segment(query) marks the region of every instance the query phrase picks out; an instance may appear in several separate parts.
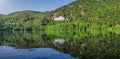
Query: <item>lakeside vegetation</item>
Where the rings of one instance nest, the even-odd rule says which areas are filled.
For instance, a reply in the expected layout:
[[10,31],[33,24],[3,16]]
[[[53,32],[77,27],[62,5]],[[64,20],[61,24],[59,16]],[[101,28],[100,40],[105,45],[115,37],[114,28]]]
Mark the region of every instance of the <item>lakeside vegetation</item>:
[[[120,23],[120,1],[118,0],[84,0],[86,1],[82,0],[78,0],[74,2],[73,2],[70,4],[57,9],[49,12],[42,12],[32,11],[28,10],[30,11],[25,11],[17,12],[6,15],[0,15],[0,30],[5,31],[3,30],[12,31],[10,30],[15,31],[32,30],[36,30],[45,29],[50,30],[48,29],[55,30],[63,30],[67,29],[72,30],[79,31],[83,30],[91,32],[91,31],[98,30],[98,31],[101,30],[111,31],[115,32],[114,29],[118,29],[117,30],[119,33]],[[56,16],[63,16],[67,19],[69,20],[61,21],[54,21],[54,17],[58,17]]]
[[[6,15],[0,15],[0,36],[1,40],[0,41],[0,45],[7,45],[14,46],[17,48],[28,48],[47,47],[51,47],[60,51],[71,54],[73,56],[80,57],[78,58],[85,59],[116,59],[120,58],[120,37],[119,39],[120,33],[120,0],[76,0],[68,5],[64,6],[52,11],[46,12],[40,12],[28,10],[29,11],[22,11],[13,13]],[[55,38],[60,38],[65,39],[67,43],[59,48],[54,46],[53,42]],[[64,16],[64,17],[69,20],[61,21],[54,21],[54,17],[58,17],[59,16]],[[82,50],[81,46],[79,45],[84,44],[88,45],[87,50]],[[31,32],[26,32],[29,31]]]

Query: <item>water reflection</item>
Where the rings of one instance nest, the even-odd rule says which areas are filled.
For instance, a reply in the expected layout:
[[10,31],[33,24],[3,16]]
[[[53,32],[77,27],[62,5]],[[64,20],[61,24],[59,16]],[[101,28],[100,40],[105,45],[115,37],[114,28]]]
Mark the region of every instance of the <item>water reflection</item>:
[[53,40],[55,41],[53,42],[54,46],[60,48],[60,47],[65,45],[66,42],[65,39],[57,38]]
[[[43,50],[50,51],[52,51],[48,49],[50,48],[51,49],[55,49],[54,51],[58,50],[59,51],[67,54],[71,54],[68,56],[72,59],[75,59],[69,56],[71,55],[75,57],[77,57],[81,59],[119,59],[120,57],[120,35],[114,34],[113,33],[111,34],[102,35],[102,34],[92,36],[92,35],[85,36],[87,35],[82,34],[82,36],[81,38],[81,34],[74,34],[74,36],[72,35],[66,36],[69,34],[59,35],[59,34],[57,35],[45,33],[41,33],[35,32],[37,33],[25,32],[11,32],[13,33],[5,32],[2,33],[0,33],[0,44],[3,45],[7,45],[12,46],[16,48],[17,48],[17,49],[18,51],[22,51],[18,49],[22,49],[23,49],[25,52],[27,48],[28,49],[27,51],[31,51],[35,52],[38,48],[38,50],[40,49],[41,50],[43,48],[47,48]],[[40,53],[36,52],[36,54],[40,55]],[[8,49],[9,51],[12,49],[5,48]],[[34,48],[37,48],[37,49],[34,50]],[[51,54],[51,53],[52,52],[48,53]],[[13,50],[15,50],[14,48]]]
[[79,59],[77,58],[72,57],[68,54],[65,54],[51,48],[38,48],[24,49],[15,49],[14,47],[6,46],[0,46],[0,59]]

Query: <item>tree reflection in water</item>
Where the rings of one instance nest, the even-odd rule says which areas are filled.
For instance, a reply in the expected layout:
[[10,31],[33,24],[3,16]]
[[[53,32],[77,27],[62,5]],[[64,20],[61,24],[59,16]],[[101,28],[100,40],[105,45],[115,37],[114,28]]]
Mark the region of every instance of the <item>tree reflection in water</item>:
[[[58,50],[62,52],[67,53],[75,57],[78,57],[82,59],[100,59],[98,58],[103,59],[119,59],[120,57],[120,35],[115,34],[111,34],[103,35],[102,34],[94,36],[90,35],[86,36],[86,35],[83,37],[78,36],[80,35],[71,36],[73,35],[68,36],[64,36],[65,34],[61,36],[62,35],[52,35],[45,33],[37,33],[21,32],[11,32],[13,33],[5,32],[1,32],[0,35],[0,44],[2,45],[6,45],[13,46],[18,49],[19,48],[23,49],[36,48],[44,47],[45,48],[52,48]],[[55,43],[56,38],[58,40],[63,40],[63,41],[65,40],[64,44],[61,44],[60,46],[60,42]]]

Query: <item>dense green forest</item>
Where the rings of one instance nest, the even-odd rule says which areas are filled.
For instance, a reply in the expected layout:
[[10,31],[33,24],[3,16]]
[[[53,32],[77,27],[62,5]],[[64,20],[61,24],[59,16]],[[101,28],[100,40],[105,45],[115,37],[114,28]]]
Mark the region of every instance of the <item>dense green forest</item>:
[[[120,55],[120,36],[120,0],[75,0],[75,1],[67,5],[61,7],[57,9],[51,11],[43,12],[28,10],[24,11],[20,11],[8,14],[9,15],[4,15],[0,14],[0,36],[1,40],[0,41],[0,45],[6,45],[15,46],[15,48],[34,48],[43,47],[52,48],[56,49],[65,53],[68,53],[73,56],[78,57],[81,59],[119,59]],[[59,38],[66,41],[67,42],[63,45],[59,47],[56,47],[53,42]],[[62,16],[66,19],[63,21],[56,21],[53,19],[60,16]],[[83,44],[86,44],[87,48],[86,49],[82,49],[81,45]]]
[[[55,10],[47,12],[40,12],[28,10],[26,11],[15,12],[7,15],[0,15],[0,30],[3,31],[9,30],[10,32],[11,30],[14,31],[33,30],[40,30],[42,29],[46,30],[47,28],[48,32],[50,30],[63,30],[70,29],[79,31],[79,30],[87,32],[95,31],[94,30],[98,32],[100,29],[100,31],[103,30],[115,32],[117,33],[119,31],[120,27],[120,0],[77,0],[67,5],[61,7]],[[54,17],[58,17],[59,16],[63,16],[68,20],[62,21],[54,21]],[[113,31],[113,29],[115,29],[118,31]]]

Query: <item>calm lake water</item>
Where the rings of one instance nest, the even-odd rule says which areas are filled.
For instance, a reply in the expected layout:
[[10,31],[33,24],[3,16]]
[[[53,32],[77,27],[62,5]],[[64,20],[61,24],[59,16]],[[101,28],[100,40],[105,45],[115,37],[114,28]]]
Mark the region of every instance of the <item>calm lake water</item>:
[[71,55],[63,53],[51,48],[36,48],[22,49],[17,49],[13,47],[7,46],[0,46],[0,59],[79,59],[71,56]]
[[87,34],[74,34],[76,33],[70,34],[69,33],[63,34],[55,34],[49,33],[32,32],[1,32],[0,35],[0,59],[119,59],[120,57],[120,35],[111,33],[106,34],[90,35],[86,33]]

